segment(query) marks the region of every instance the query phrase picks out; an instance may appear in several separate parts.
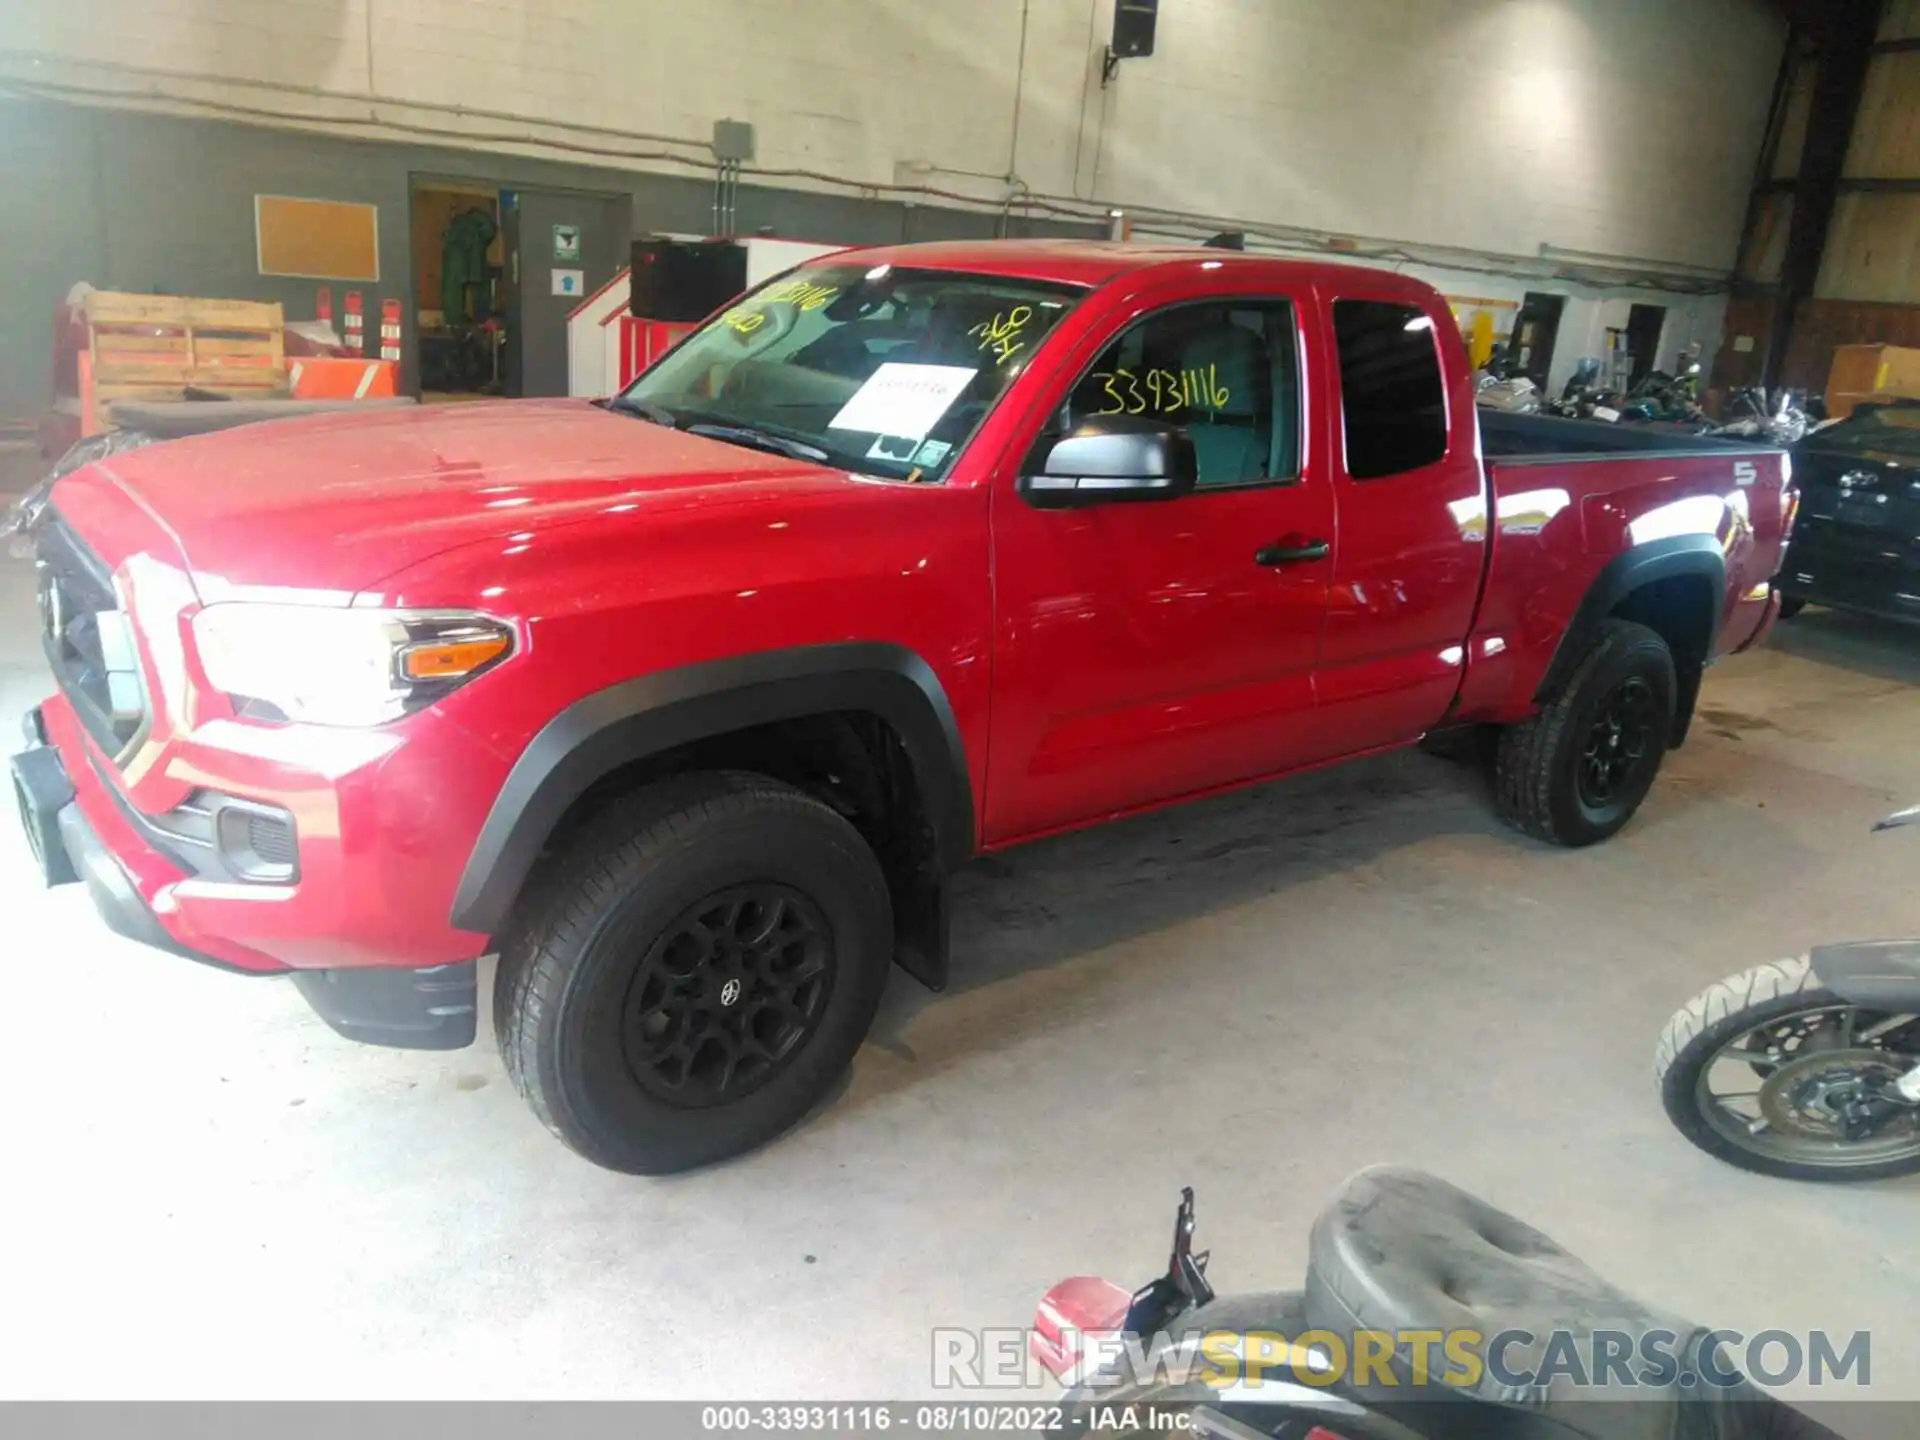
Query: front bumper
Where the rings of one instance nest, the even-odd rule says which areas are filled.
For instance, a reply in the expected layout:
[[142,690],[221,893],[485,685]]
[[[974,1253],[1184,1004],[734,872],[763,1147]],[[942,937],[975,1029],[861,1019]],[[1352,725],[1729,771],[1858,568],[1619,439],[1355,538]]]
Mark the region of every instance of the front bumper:
[[36,709],[26,719],[27,748],[12,757],[9,767],[19,816],[45,884],[83,883],[98,913],[110,930],[138,943],[235,972],[254,975],[291,974],[299,990],[325,1022],[343,1036],[366,1043],[420,1049],[457,1049],[472,1043],[477,1029],[477,963],[472,959],[422,968],[370,967],[296,970],[264,965],[240,965],[185,944],[170,931],[147,896],[137,871],[112,851],[89,820],[60,752],[50,745],[42,715]]

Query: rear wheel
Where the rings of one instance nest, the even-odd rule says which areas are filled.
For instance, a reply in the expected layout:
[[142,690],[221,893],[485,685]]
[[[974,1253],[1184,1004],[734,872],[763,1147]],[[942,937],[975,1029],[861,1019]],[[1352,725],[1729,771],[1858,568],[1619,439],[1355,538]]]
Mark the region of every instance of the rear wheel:
[[1609,620],[1555,697],[1536,716],[1502,734],[1496,766],[1496,801],[1507,822],[1541,839],[1568,846],[1584,846],[1611,837],[1631,819],[1648,793],[1666,752],[1672,732],[1677,688],[1673,658],[1665,642],[1656,632],[1633,622]]
[[1804,598],[1793,596],[1782,596],[1778,616],[1783,620],[1794,618],[1805,609],[1808,602]]
[[1920,1107],[1902,1102],[1892,1084],[1920,1062],[1920,1017],[1863,1009],[1823,988],[1804,957],[1758,967],[1712,985],[1671,1017],[1657,1049],[1655,1068],[1665,1109],[1676,1127],[1696,1146],[1737,1167],[1778,1177],[1814,1180],[1870,1180],[1920,1172]]
[[632,1173],[668,1173],[710,1163],[753,1149],[796,1123],[844,1071],[871,1023],[888,974],[892,945],[891,905],[879,864],[864,840],[842,816],[805,793],[761,776],[727,773],[677,777],[643,789],[589,823],[538,881],[539,898],[522,927],[502,949],[494,1000],[496,1034],[510,1076],[544,1123],[572,1148],[603,1166]]

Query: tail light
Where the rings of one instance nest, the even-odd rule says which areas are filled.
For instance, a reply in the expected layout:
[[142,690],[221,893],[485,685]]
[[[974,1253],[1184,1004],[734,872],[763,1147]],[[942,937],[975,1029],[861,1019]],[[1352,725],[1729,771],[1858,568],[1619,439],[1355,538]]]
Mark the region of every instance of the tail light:
[[1065,1385],[1079,1383],[1087,1357],[1088,1339],[1114,1334],[1123,1327],[1132,1301],[1132,1293],[1100,1277],[1070,1277],[1054,1286],[1040,1300],[1028,1348],[1033,1358]]
[[1801,505],[1801,493],[1797,485],[1790,482],[1782,492],[1782,542],[1791,538]]

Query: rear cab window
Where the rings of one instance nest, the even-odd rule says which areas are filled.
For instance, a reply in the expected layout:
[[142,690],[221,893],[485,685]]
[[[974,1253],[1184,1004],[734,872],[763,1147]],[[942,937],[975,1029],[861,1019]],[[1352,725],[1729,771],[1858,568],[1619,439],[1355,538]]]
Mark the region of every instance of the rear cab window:
[[1338,352],[1347,475],[1356,480],[1380,479],[1433,465],[1445,457],[1449,439],[1446,396],[1433,320],[1422,309],[1396,302],[1347,299],[1333,302],[1333,321]]

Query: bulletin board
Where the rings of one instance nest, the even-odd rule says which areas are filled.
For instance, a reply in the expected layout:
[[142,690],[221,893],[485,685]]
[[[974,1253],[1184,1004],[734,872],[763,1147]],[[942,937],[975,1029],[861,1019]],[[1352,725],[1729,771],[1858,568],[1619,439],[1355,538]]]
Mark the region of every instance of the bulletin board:
[[263,275],[332,280],[376,282],[379,278],[378,211],[375,205],[270,195],[255,195],[258,270]]

